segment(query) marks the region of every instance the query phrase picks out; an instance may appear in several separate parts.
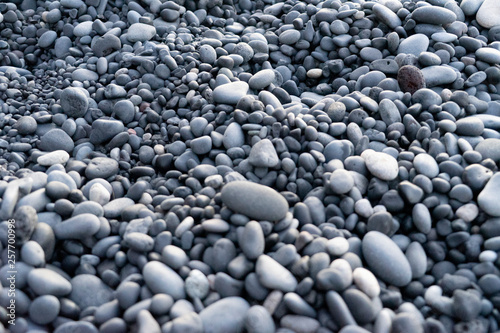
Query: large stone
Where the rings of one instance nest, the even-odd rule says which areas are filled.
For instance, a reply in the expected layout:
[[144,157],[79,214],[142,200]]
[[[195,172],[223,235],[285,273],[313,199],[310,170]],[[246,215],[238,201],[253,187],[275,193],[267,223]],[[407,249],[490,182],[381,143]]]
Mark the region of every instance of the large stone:
[[483,27],[488,29],[498,25],[500,25],[500,3],[496,0],[485,0],[479,9],[476,15],[476,19],[479,24]]
[[257,260],[256,264],[255,269],[259,282],[265,287],[271,289],[275,289],[280,290],[284,292],[290,292],[294,291],[297,286],[297,281],[293,274],[275,260],[270,257],[266,255],[261,255]]
[[248,83],[241,81],[237,81],[235,82],[227,83],[219,86],[214,89],[213,94],[213,98],[216,103],[229,104],[233,105],[238,103],[241,98],[247,95],[249,87]]
[[429,39],[426,35],[422,34],[415,34],[403,40],[400,44],[397,52],[398,54],[403,53],[408,54],[412,54],[418,57],[421,53],[427,51],[429,44]]
[[142,42],[148,41],[152,39],[155,35],[156,33],[156,28],[152,25],[150,25],[142,23],[133,23],[129,28],[127,33],[127,37],[128,41],[134,43],[139,41]]
[[113,290],[108,286],[99,278],[96,276],[88,274],[81,274],[74,277],[71,281],[72,290],[69,298],[79,306],[81,310],[83,310],[91,306],[97,307],[114,299]]
[[142,271],[145,283],[154,294],[166,294],[172,296],[176,300],[185,298],[184,282],[180,276],[172,269],[161,262],[157,261],[149,261],[144,267]]
[[256,167],[260,167],[271,168],[277,166],[280,161],[278,157],[275,149],[272,143],[269,139],[263,139],[255,144],[252,148],[250,152],[249,159],[248,158],[249,163]]
[[364,159],[367,167],[371,174],[376,177],[383,180],[394,180],[398,176],[399,168],[397,160],[395,158],[388,154],[380,152],[376,152],[370,149],[366,149],[360,156]]
[[242,332],[245,324],[246,313],[250,307],[248,303],[245,299],[238,297],[227,297],[211,304],[200,312],[200,316],[203,323],[204,333],[240,332]]
[[431,66],[422,69],[421,71],[425,79],[426,85],[428,87],[432,87],[440,85],[444,85],[452,83],[457,79],[457,73],[451,67],[441,66]]
[[222,200],[231,210],[257,220],[277,221],[284,218],[288,211],[288,203],[285,198],[273,189],[269,187],[262,185],[246,181],[234,181],[225,185],[221,192]]
[[498,196],[500,192],[500,173],[495,173],[491,178],[483,189],[478,196],[478,203],[480,208],[486,213],[491,216],[500,217],[500,206],[498,202]]
[[385,282],[392,285],[399,287],[405,286],[411,282],[412,278],[412,273],[410,265],[407,259],[399,247],[386,235],[377,231],[369,231],[364,237],[362,241],[362,249],[364,258],[368,264],[372,272]]

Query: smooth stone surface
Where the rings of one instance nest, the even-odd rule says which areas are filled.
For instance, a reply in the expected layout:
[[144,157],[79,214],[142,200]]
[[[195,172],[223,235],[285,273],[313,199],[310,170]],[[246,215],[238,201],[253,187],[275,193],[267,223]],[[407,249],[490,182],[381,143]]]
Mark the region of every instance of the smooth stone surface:
[[92,214],[85,213],[75,216],[59,224],[54,227],[54,233],[58,239],[84,239],[93,235],[99,230],[100,226],[100,222],[98,217]]
[[173,270],[161,262],[155,261],[149,261],[144,267],[142,271],[145,282],[149,289],[155,294],[162,293],[172,296],[176,300],[185,298],[184,282],[180,276]]
[[288,204],[284,197],[270,187],[246,181],[235,181],[227,184],[222,188],[221,195],[222,201],[233,211],[257,220],[278,221],[285,217],[288,210]]
[[451,10],[437,6],[423,6],[415,9],[412,13],[412,19],[419,22],[424,23],[430,24],[443,25],[451,23],[455,21],[458,17]]
[[101,279],[96,276],[88,274],[82,274],[74,277],[71,281],[72,291],[68,298],[73,301],[83,310],[91,306],[99,306],[110,301],[114,298],[113,291],[110,287],[105,284]]
[[275,74],[273,70],[269,69],[265,69],[258,72],[252,76],[248,82],[250,88],[258,90],[263,89],[268,86],[273,82],[275,78]]
[[422,34],[416,34],[410,36],[402,41],[399,46],[397,52],[398,54],[402,53],[414,55],[418,57],[421,53],[427,51],[429,44],[429,39],[426,35]]
[[297,286],[297,281],[295,277],[284,267],[275,260],[270,257],[266,255],[261,255],[257,260],[255,268],[256,273],[260,283],[265,287],[271,289],[275,289],[280,290],[284,292],[290,292],[294,291]]
[[156,29],[154,26],[142,23],[133,23],[129,28],[127,33],[127,37],[128,41],[134,43],[138,41],[145,42],[143,41],[148,41],[154,37],[156,33]]
[[268,311],[265,307],[258,305],[254,305],[247,311],[245,319],[245,328],[248,333],[275,333],[275,324],[273,319]]
[[70,157],[68,153],[66,151],[62,150],[57,150],[41,156],[37,159],[37,163],[43,166],[51,166],[57,164],[64,164],[68,161]]
[[392,180],[397,178],[399,170],[398,164],[396,159],[390,155],[386,154],[387,153],[376,152],[370,149],[363,151],[361,156],[365,161],[366,166],[372,175],[383,180]]
[[483,159],[491,158],[492,160],[496,162],[500,161],[500,139],[493,138],[489,138],[477,144],[474,150],[480,153]]
[[388,99],[383,99],[379,104],[379,112],[382,119],[387,125],[389,125],[396,122],[400,122],[402,121],[401,114],[400,114],[398,109],[394,102]]
[[249,87],[248,83],[241,81],[236,81],[219,86],[214,89],[213,94],[213,98],[216,103],[229,104],[237,104],[241,98],[247,95]]
[[477,22],[483,27],[488,29],[500,24],[500,3],[495,0],[485,0],[477,12],[476,17]]
[[247,311],[250,307],[247,301],[239,297],[227,297],[211,304],[200,312],[200,317],[203,323],[203,328],[205,333],[236,332],[242,332],[245,325],[245,319]]
[[412,273],[410,265],[404,254],[396,244],[388,236],[376,231],[369,231],[364,237],[362,241],[362,247],[363,255],[372,272],[387,283],[400,287],[407,285],[412,280]]
[[50,295],[45,295],[36,298],[30,305],[29,312],[30,319],[37,324],[42,325],[46,325],[52,322],[58,316],[60,309],[60,303],[57,297]]
[[51,130],[46,133],[41,137],[39,146],[41,150],[47,151],[51,152],[52,151],[62,150],[68,153],[72,152],[74,148],[74,142],[68,134],[62,130],[57,128]]
[[372,8],[372,10],[376,17],[382,22],[392,29],[396,28],[402,24],[401,20],[398,16],[397,14],[387,7],[381,4],[377,3]]
[[440,85],[444,85],[452,83],[456,80],[457,76],[455,71],[449,67],[441,66],[432,66],[421,69],[422,73],[425,79],[426,85],[428,87],[434,87]]
[[476,50],[475,54],[478,60],[484,61],[488,63],[495,64],[499,64],[500,62],[500,50],[494,48],[488,47],[484,47]]
[[53,271],[46,268],[40,268],[31,270],[29,274],[27,279],[29,287],[38,295],[46,295],[63,296],[67,295],[71,292],[72,288],[71,283],[58,273]]
[[435,177],[439,174],[439,167],[437,163],[433,157],[428,154],[424,153],[423,153],[416,155],[413,161],[413,165],[418,173],[422,174],[426,176],[431,179]]
[[484,188],[479,194],[477,199],[479,207],[486,213],[491,216],[500,217],[500,205],[498,205],[497,195],[500,193],[500,173],[495,173],[488,182]]
[[275,149],[272,143],[269,139],[263,139],[255,144],[252,148],[248,159],[249,163],[256,167],[260,167],[271,168],[277,166],[280,161],[277,154]]
[[102,157],[97,157],[92,159],[86,169],[85,174],[88,179],[102,178],[105,179],[110,177],[114,175],[118,172],[119,167],[118,162],[110,158]]

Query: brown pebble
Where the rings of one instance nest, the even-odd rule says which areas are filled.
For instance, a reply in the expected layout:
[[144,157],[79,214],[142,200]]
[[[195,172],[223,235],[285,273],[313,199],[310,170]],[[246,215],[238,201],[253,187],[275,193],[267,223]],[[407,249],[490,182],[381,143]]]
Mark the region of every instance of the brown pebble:
[[405,65],[399,69],[398,73],[397,78],[400,88],[404,92],[408,92],[412,94],[418,90],[426,87],[425,80],[422,71],[418,68],[414,66],[410,65]]

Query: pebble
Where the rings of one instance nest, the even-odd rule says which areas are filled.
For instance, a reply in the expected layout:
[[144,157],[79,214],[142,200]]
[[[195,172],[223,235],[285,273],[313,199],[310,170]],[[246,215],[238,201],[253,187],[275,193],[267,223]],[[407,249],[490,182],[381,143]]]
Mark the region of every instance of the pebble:
[[376,152],[370,149],[363,151],[361,156],[364,160],[367,167],[371,174],[379,179],[388,181],[397,178],[399,170],[397,162],[395,158],[390,155],[384,153]]
[[46,133],[41,137],[39,145],[40,149],[46,151],[52,152],[55,151],[62,150],[68,153],[72,152],[74,148],[74,143],[70,136],[67,133],[60,129],[52,129]]
[[43,295],[45,296],[40,296],[33,300],[29,308],[29,315],[31,320],[35,323],[41,325],[46,325],[54,321],[58,315],[60,311],[61,306],[58,298],[54,296],[50,295]]
[[143,268],[142,273],[146,284],[151,291],[156,294],[163,293],[172,296],[176,300],[185,298],[184,280],[173,270],[161,262],[155,261],[149,261]]
[[500,13],[500,6],[496,1],[492,0],[485,0],[481,5],[478,10],[476,15],[476,19],[479,24],[483,27],[488,29],[500,24],[500,22],[498,18]]
[[439,167],[437,163],[431,155],[424,153],[422,153],[415,156],[413,160],[413,165],[418,173],[426,176],[431,179],[439,175]]
[[92,214],[81,214],[73,217],[61,223],[56,225],[54,229],[54,233],[58,239],[84,239],[93,235],[98,232],[101,225],[98,217]]
[[[240,297],[227,297],[211,304],[202,310],[199,314],[203,324],[203,328],[205,333],[230,332],[237,332],[242,331],[245,325],[246,314],[250,307],[247,301]],[[213,319],[217,317],[217,321]]]
[[294,291],[297,286],[297,281],[293,275],[286,268],[281,265],[276,261],[270,257],[266,255],[262,255],[258,257],[255,268],[256,273],[260,283],[265,287],[271,289],[275,289],[280,290],[284,292],[290,292]]
[[272,143],[269,139],[263,139],[255,144],[252,148],[248,159],[249,163],[256,167],[268,168],[272,168],[278,165],[280,161],[278,157],[275,149]]
[[27,278],[28,284],[33,291],[38,295],[44,295],[63,296],[67,295],[72,291],[72,287],[71,283],[62,276],[56,272],[45,268],[37,268],[30,271]]
[[[33,0],[16,1],[0,4],[0,216],[4,222],[15,218],[16,264],[16,327],[3,320],[6,331],[104,332],[295,332],[299,333],[354,332],[494,331],[500,281],[495,267],[500,241],[495,198],[500,150],[498,91],[500,55],[500,8],[494,0],[364,1],[157,1],[62,0],[43,6]],[[10,270],[5,259],[0,274],[6,292]],[[7,237],[9,223],[3,222],[0,232]],[[0,304],[9,303],[4,291]]]
[[398,71],[397,78],[399,85],[403,92],[408,92],[412,94],[418,90],[426,87],[426,83],[425,78],[421,70],[417,67],[410,65],[406,65],[401,67]]
[[[242,181],[234,181],[227,184],[222,188],[221,195],[222,201],[233,211],[257,220],[275,221],[282,220],[288,211],[288,204],[284,197],[271,188],[258,184]],[[256,211],[254,207],[260,207]]]
[[500,187],[500,174],[495,173],[486,184],[483,190],[478,194],[477,201],[480,208],[489,215],[496,217],[500,216],[500,208],[496,202],[495,195],[499,191]]
[[237,81],[235,82],[229,83],[216,87],[213,92],[213,98],[216,103],[229,104],[233,105],[238,103],[240,99],[247,95],[249,87],[248,83],[241,81]]
[[456,80],[457,76],[455,71],[449,67],[441,66],[431,66],[422,69],[421,71],[425,79],[426,87],[433,87],[441,85],[444,85],[452,83]]
[[376,3],[372,8],[372,10],[376,17],[382,22],[392,29],[394,29],[401,25],[401,20],[395,12],[394,12],[389,8],[382,4]]
[[248,82],[249,86],[251,89],[260,90],[265,88],[271,84],[274,80],[275,78],[275,74],[273,70],[269,69],[265,69],[258,72],[252,76]]
[[142,42],[148,41],[152,39],[155,35],[156,34],[156,30],[154,26],[142,23],[133,23],[128,29],[127,36],[127,40],[130,42],[134,43],[139,41]]
[[401,122],[402,119],[398,109],[394,102],[388,99],[383,99],[379,104],[379,112],[382,119],[387,125],[390,125],[394,123]]
[[422,34],[415,34],[403,40],[399,45],[397,52],[399,54],[403,53],[406,54],[411,54],[417,57],[423,52],[427,51],[429,44],[429,39],[426,35]]
[[452,23],[456,21],[457,17],[454,12],[448,9],[442,7],[436,6],[423,6],[415,9],[412,13],[412,19],[419,22],[424,23],[438,25],[444,25]]
[[62,150],[58,150],[51,152],[41,156],[37,159],[37,163],[43,166],[49,166],[49,167],[56,164],[63,164],[63,165],[68,161],[70,157],[68,153],[66,151]]
[[71,281],[72,290],[69,298],[78,305],[81,309],[85,309],[89,307],[97,307],[110,301],[113,299],[113,291],[96,276],[88,274],[82,274],[74,277]]
[[271,333],[275,332],[275,325],[273,320],[267,309],[262,306],[258,305],[254,305],[247,311],[245,319],[245,328],[248,333]]
[[28,135],[32,134],[36,131],[37,127],[37,123],[35,119],[33,117],[29,116],[23,116],[17,121],[16,125],[15,125],[20,135]]
[[363,237],[362,245],[363,255],[373,273],[386,282],[396,286],[404,286],[410,283],[412,276],[411,268],[405,256],[396,244],[388,236],[376,231],[370,231]]

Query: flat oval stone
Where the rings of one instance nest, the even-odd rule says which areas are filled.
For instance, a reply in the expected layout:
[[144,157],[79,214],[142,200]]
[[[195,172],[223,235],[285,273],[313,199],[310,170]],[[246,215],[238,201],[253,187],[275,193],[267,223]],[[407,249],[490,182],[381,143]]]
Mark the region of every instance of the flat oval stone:
[[222,200],[231,210],[257,220],[276,221],[283,219],[287,213],[289,208],[287,200],[273,189],[263,185],[245,181],[234,181],[227,184],[223,187],[221,192]]
[[497,197],[500,192],[500,173],[495,173],[491,178],[483,189],[478,196],[478,203],[480,208],[490,216],[499,217],[500,215],[500,206],[498,203],[498,197]]
[[54,228],[54,233],[58,239],[84,239],[96,234],[100,227],[100,222],[98,217],[92,214],[85,213],[75,216],[61,223],[57,224]]
[[237,104],[239,100],[243,97],[247,95],[249,87],[248,83],[241,81],[237,81],[235,82],[227,83],[219,86],[215,88],[213,92],[213,96],[214,102],[218,103],[227,104]]
[[236,332],[242,332],[245,324],[245,317],[247,312],[250,307],[247,301],[240,297],[227,297],[211,304],[200,312],[200,316],[203,323],[203,328],[205,333]]
[[411,17],[416,21],[429,24],[442,25],[454,22],[457,18],[454,12],[448,9],[442,7],[436,6],[421,6],[413,11]]
[[155,36],[156,32],[156,28],[154,26],[142,23],[133,23],[129,28],[127,34],[127,40],[133,43],[139,41],[143,42],[151,39]]
[[184,282],[180,276],[172,269],[159,261],[149,261],[144,267],[142,271],[145,283],[152,292],[156,294],[163,293],[172,296],[176,300],[185,298]]
[[449,84],[455,81],[457,77],[456,72],[452,68],[443,66],[432,66],[421,69],[422,73],[425,79],[426,85],[428,87],[432,87],[440,85],[444,85]]
[[392,239],[384,234],[377,231],[369,231],[364,237],[362,241],[362,247],[363,255],[372,272],[387,283],[400,287],[404,286],[410,283],[412,278],[412,273],[410,265],[407,259],[401,250]]
[[488,63],[495,64],[496,64],[500,63],[500,50],[495,49],[495,48],[488,47],[484,47],[476,50],[475,54],[477,59]]

